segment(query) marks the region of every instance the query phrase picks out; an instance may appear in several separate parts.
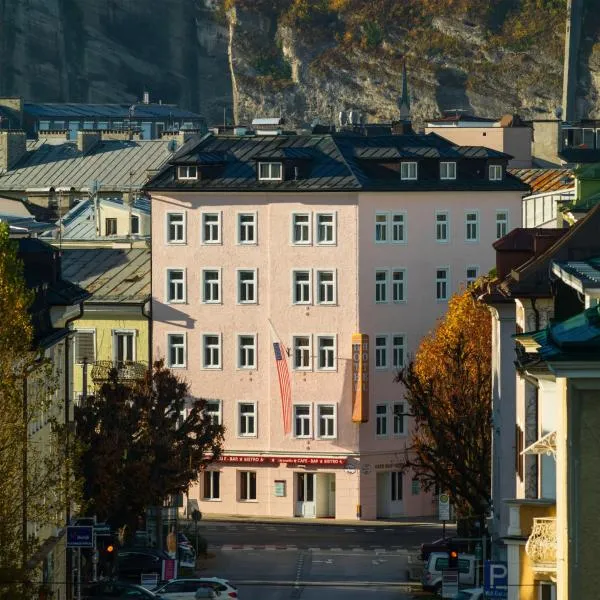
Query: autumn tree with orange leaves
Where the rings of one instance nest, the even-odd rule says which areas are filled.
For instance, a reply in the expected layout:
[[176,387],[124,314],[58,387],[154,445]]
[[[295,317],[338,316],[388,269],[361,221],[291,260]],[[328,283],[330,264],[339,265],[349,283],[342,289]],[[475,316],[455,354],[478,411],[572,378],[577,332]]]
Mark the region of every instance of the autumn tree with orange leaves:
[[438,484],[440,489],[449,493],[460,517],[472,516],[482,520],[490,506],[491,408],[491,316],[486,306],[476,301],[469,290],[451,297],[446,315],[439,321],[435,329],[423,339],[413,360],[398,375],[397,379],[405,388],[405,397],[415,422],[411,443],[406,459],[406,466],[411,468],[426,490]]

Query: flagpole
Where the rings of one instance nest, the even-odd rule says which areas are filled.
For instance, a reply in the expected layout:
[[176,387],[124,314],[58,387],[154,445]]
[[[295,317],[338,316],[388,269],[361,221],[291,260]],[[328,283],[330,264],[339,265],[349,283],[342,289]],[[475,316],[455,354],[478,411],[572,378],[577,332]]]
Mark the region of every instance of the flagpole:
[[292,406],[291,402],[292,394],[291,380],[288,363],[287,364],[288,352],[286,347],[283,343],[271,320],[272,319],[268,319],[271,331],[271,337],[276,341],[272,342],[278,379],[280,395],[284,435],[291,433]]

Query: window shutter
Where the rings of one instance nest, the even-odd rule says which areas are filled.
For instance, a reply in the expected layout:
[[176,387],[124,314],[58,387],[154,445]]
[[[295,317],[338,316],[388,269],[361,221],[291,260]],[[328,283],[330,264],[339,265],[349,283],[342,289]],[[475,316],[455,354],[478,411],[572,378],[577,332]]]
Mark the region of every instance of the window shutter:
[[79,331],[76,336],[76,363],[83,363],[85,358],[89,362],[95,361],[95,355],[94,332],[83,332]]

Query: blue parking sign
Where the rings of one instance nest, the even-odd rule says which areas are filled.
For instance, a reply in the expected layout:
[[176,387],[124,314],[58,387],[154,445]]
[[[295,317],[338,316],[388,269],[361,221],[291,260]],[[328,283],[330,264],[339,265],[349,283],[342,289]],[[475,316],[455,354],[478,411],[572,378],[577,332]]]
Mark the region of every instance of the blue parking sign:
[[490,561],[486,561],[484,567],[484,591],[487,598],[502,599],[507,598],[508,580],[508,570],[506,562]]
[[67,548],[91,548],[94,546],[93,537],[93,526],[67,526]]

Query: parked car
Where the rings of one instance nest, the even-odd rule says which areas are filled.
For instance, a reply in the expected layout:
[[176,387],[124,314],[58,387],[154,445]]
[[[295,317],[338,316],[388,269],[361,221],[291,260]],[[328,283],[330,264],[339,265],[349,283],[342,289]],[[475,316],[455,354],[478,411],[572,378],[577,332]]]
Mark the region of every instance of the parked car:
[[[422,577],[422,586],[425,591],[433,591],[440,594],[442,586],[442,571],[448,568],[449,560],[447,552],[432,552],[429,556]],[[477,564],[475,555],[458,553],[459,585],[475,585],[475,572]]]
[[171,581],[156,590],[156,592],[163,600],[194,600],[196,592],[201,589],[212,589],[217,600],[226,600],[238,598],[237,588],[227,580],[214,577],[204,577],[200,578],[179,578]]
[[116,574],[121,579],[140,581],[141,574],[157,574],[160,580],[162,574],[162,561],[172,559],[166,552],[152,548],[138,547],[125,547],[118,550],[116,560]]
[[440,538],[430,543],[422,543],[420,549],[420,556],[421,560],[426,561],[428,560],[429,556],[432,552],[447,552],[452,545],[458,552],[469,552],[469,542],[470,541],[455,537],[448,537],[444,538]]
[[456,595],[456,600],[481,600],[485,597],[483,595],[484,589],[481,587],[477,588],[472,588],[468,589],[460,590],[457,596]]
[[142,600],[162,600],[159,595],[140,586],[131,583],[118,581],[103,581],[83,587],[82,596],[83,600],[111,600],[117,598],[122,598]]

